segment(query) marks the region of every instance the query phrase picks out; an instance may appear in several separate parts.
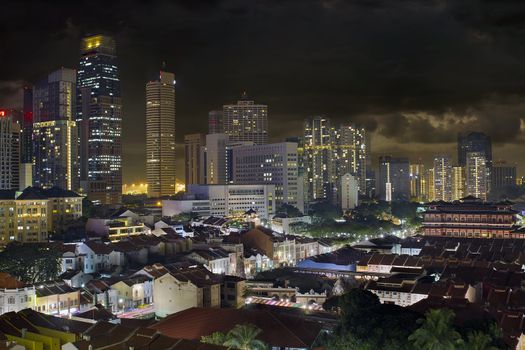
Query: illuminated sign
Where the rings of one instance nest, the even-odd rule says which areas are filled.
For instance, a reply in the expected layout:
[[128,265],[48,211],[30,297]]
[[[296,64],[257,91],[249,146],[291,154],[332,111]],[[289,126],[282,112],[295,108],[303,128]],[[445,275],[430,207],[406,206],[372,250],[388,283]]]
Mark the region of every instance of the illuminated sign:
[[7,116],[7,112],[4,110],[0,110],[0,117],[6,117]]

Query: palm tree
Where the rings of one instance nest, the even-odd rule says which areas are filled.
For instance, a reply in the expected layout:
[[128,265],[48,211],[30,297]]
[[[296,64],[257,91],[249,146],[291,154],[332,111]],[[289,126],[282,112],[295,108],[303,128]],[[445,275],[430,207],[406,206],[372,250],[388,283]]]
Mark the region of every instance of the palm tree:
[[233,329],[229,331],[227,335],[227,339],[223,345],[229,347],[230,349],[247,350],[265,350],[269,348],[265,343],[255,338],[260,334],[262,330],[250,324],[244,325],[236,325]]
[[491,344],[492,340],[491,336],[480,331],[475,331],[468,334],[466,343],[464,345],[463,350],[497,350],[497,348]]
[[225,333],[219,332],[215,332],[208,335],[206,336],[202,336],[200,341],[203,343],[211,344],[216,345],[223,345],[227,339],[227,335]]
[[461,336],[453,327],[453,320],[455,316],[451,310],[447,309],[432,309],[427,311],[424,319],[417,320],[421,326],[412,333],[408,339],[417,349],[426,350],[457,350],[463,343]]

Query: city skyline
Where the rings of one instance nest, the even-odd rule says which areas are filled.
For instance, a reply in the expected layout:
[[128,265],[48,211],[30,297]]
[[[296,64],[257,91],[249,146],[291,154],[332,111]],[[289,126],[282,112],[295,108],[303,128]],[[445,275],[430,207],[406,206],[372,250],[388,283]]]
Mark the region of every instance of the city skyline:
[[[208,111],[235,100],[244,90],[256,100],[269,106],[269,142],[281,142],[288,136],[300,135],[303,118],[324,114],[336,122],[362,122],[373,135],[373,160],[377,164],[377,156],[388,152],[395,156],[423,157],[428,163],[436,148],[455,157],[455,141],[458,132],[470,130],[491,133],[494,143],[494,159],[520,163],[519,173],[523,173],[524,163],[518,151],[522,144],[521,116],[525,110],[523,100],[523,69],[518,65],[524,53],[513,42],[518,39],[507,32],[517,25],[509,19],[514,11],[497,4],[484,4],[479,8],[457,2],[425,4],[377,2],[369,6],[358,3],[308,1],[293,5],[276,5],[239,4],[218,1],[195,5],[178,3],[153,6],[137,3],[132,12],[120,2],[105,6],[91,6],[104,14],[118,12],[116,20],[108,20],[111,16],[80,16],[65,14],[52,4],[32,9],[38,14],[56,10],[56,20],[42,29],[37,42],[32,36],[32,11],[26,21],[19,18],[27,13],[10,6],[6,24],[16,32],[16,39],[6,33],[7,43],[14,48],[5,58],[6,65],[1,68],[2,107],[21,106],[20,88],[26,83],[35,81],[60,67],[77,68],[79,40],[87,33],[105,33],[116,36],[124,109],[129,122],[123,125],[123,169],[125,182],[145,180],[145,163],[132,161],[137,157],[145,158],[145,136],[137,126],[144,122],[144,84],[151,79],[162,62],[166,61],[168,70],[177,74],[178,105],[177,152],[178,168],[182,168],[183,134],[206,132]],[[55,53],[35,63],[20,43],[37,50],[52,48]],[[322,25],[309,28],[305,23],[319,14],[323,13]],[[164,34],[157,39],[152,34],[159,25],[165,26]],[[236,56],[234,48],[242,49],[242,60],[231,61]],[[174,45],[161,45],[171,36],[178,38]],[[399,28],[396,19],[404,18],[408,26]],[[310,39],[294,41],[293,47],[288,47],[289,40],[297,37]],[[217,58],[212,64],[203,64],[210,55]],[[154,15],[158,25],[142,19]],[[410,29],[414,24],[420,27],[417,37]],[[296,11],[302,16],[282,16]],[[185,15],[183,22],[170,20]],[[342,50],[344,43],[355,49]],[[133,13],[145,13],[140,19]],[[182,181],[183,172],[176,175]]]

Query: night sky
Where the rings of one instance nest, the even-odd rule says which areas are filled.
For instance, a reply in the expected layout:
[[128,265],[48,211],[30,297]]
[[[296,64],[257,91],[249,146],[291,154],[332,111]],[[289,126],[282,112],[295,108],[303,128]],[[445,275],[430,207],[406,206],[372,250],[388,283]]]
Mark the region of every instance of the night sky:
[[494,144],[494,158],[521,163],[519,174],[525,171],[524,141],[525,117],[525,1],[405,1],[401,0],[371,1],[304,0],[292,1],[201,1],[71,1],[67,2],[4,0],[1,5],[0,38],[0,107],[15,107],[21,105],[20,88],[27,83],[36,81],[61,66],[77,68],[81,36],[88,34],[108,33],[116,37],[124,108],[123,132],[124,182],[145,179],[145,83],[156,76],[163,62],[176,74],[177,134],[179,160],[178,179],[183,177],[181,144],[184,134],[207,131],[207,111],[237,100],[243,90],[257,101],[269,104],[270,139],[274,141],[302,133],[302,120],[308,116],[324,114],[338,123],[354,121],[364,124],[373,134],[372,146],[375,157],[381,154],[408,155],[413,161],[420,157],[428,161],[435,152],[448,152],[455,157],[455,143],[458,131],[477,130],[491,134]]

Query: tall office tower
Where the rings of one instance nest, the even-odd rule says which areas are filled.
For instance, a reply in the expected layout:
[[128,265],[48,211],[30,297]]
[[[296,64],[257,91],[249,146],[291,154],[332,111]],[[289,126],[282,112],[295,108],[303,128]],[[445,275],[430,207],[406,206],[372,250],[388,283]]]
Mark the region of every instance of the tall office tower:
[[508,190],[513,188],[516,184],[516,166],[508,164],[505,162],[497,162],[493,164],[491,178],[491,193],[494,193],[496,195],[504,195]]
[[410,177],[410,197],[417,201],[425,201],[425,195],[426,191],[424,187],[425,182],[424,177],[425,171],[424,173],[425,166],[421,163],[414,163],[410,165],[409,169]]
[[208,113],[208,134],[224,133],[223,120],[223,112],[220,110],[213,110]]
[[306,191],[308,195],[307,201],[312,201],[322,199],[333,199],[334,176],[333,151],[333,132],[328,118],[324,117],[319,116],[304,120],[304,154],[305,172],[307,188]]
[[79,186],[78,171],[78,131],[74,117],[76,110],[75,100],[76,96],[76,72],[72,69],[62,68],[53,72],[45,79],[35,85],[33,93],[33,119],[34,157],[35,162],[33,183],[37,186],[44,188],[50,188],[54,186],[69,190],[78,190]]
[[195,184],[205,184],[202,174],[201,165],[202,167],[201,152],[202,148],[206,145],[206,136],[203,134],[190,134],[184,136],[185,156],[185,185],[187,190],[188,185]]
[[450,157],[447,155],[440,155],[434,157],[434,200],[449,202],[452,200],[452,169]]
[[343,211],[354,209],[358,204],[358,193],[359,185],[357,179],[351,174],[348,173],[341,176],[341,207]]
[[267,105],[257,104],[252,100],[250,100],[244,92],[237,104],[223,105],[223,126],[224,132],[228,137],[230,142],[252,142],[259,145],[268,143],[268,110]]
[[410,198],[410,179],[409,162],[408,158],[398,158],[387,156],[381,156],[379,159],[379,170],[378,179],[379,183],[378,186],[380,199],[390,202],[393,201],[408,201]]
[[111,37],[99,35],[83,38],[81,46],[81,55],[77,77],[77,123],[79,128],[80,160],[80,179],[83,191],[87,194],[89,199],[102,204],[116,204],[121,201],[122,181],[122,147],[121,143],[122,123],[122,106],[120,84],[118,73],[115,41]]
[[486,201],[487,199],[488,186],[487,169],[487,162],[485,158],[485,153],[481,152],[468,152],[466,156],[466,194],[480,199]]
[[27,86],[23,88],[23,117],[21,127],[21,134],[22,132],[21,141],[21,163],[33,163],[33,142],[32,138],[33,134],[33,88]]
[[285,203],[295,206],[304,213],[304,208],[303,187],[302,178],[298,177],[298,164],[297,143],[287,142],[262,145],[240,146],[232,148],[232,154],[233,184],[271,184],[275,185],[275,195],[277,207]]
[[175,151],[175,77],[173,73],[161,71],[158,80],[147,82],[146,87],[146,149],[147,153],[146,160],[146,169],[148,188],[148,196],[153,197],[167,196],[175,194],[176,170]]
[[0,190],[19,190],[19,176],[20,154],[20,125],[16,122],[12,111],[6,110],[0,110]]
[[224,134],[210,134],[206,135],[205,146],[201,150],[201,158],[203,166],[201,167],[203,176],[205,180],[206,184],[227,184],[227,176],[226,149],[228,142],[228,136]]
[[455,166],[453,167],[452,168],[452,200],[459,200],[464,197],[464,189],[465,183],[464,168],[460,166]]
[[431,202],[435,200],[435,191],[434,182],[435,174],[435,170],[434,168],[430,168],[426,170],[426,174],[425,178],[426,186],[425,186],[427,194],[426,198],[428,202]]
[[360,188],[359,192],[364,194],[366,186],[366,179],[367,159],[366,132],[364,128],[353,125],[347,125],[343,124],[338,129],[334,130],[333,138],[334,146],[335,175],[337,179],[336,182],[339,183],[339,179],[344,175],[348,173],[354,176],[358,182]]

